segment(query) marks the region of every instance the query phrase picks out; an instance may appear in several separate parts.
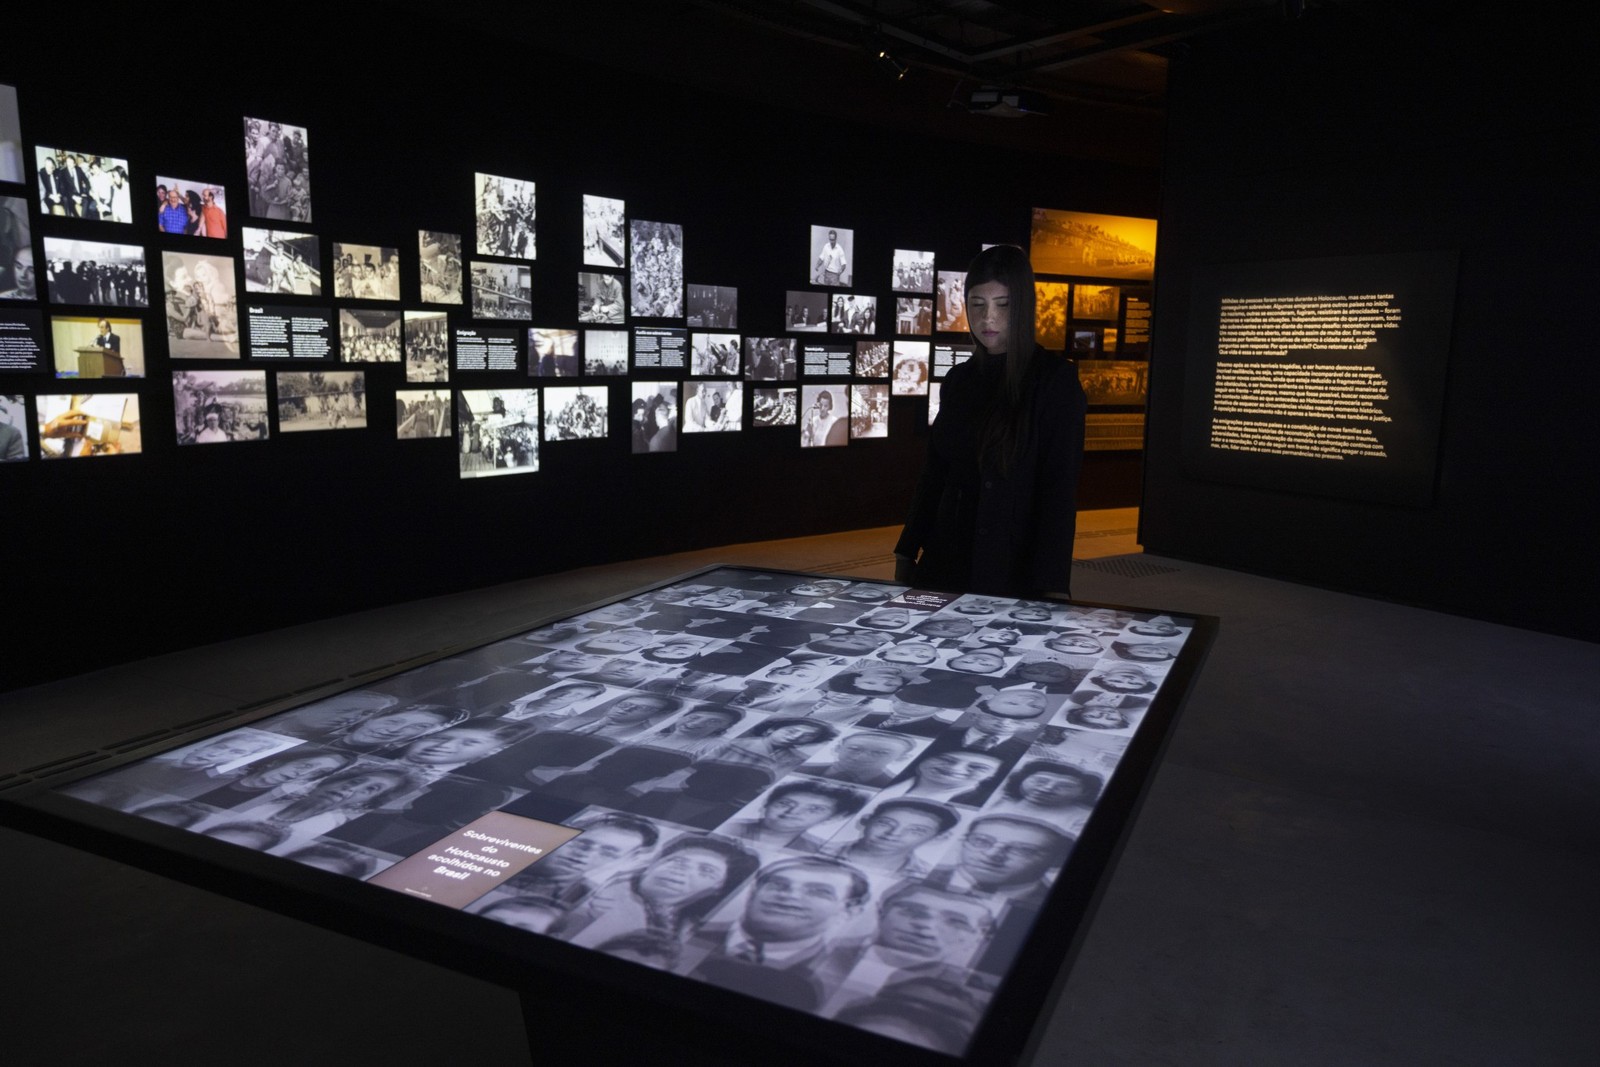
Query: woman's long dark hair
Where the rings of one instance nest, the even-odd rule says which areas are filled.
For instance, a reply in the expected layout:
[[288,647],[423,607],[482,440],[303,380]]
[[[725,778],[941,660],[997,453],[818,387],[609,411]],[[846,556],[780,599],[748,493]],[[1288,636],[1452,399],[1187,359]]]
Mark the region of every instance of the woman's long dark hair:
[[[998,282],[1008,287],[1010,315],[1005,350],[1002,383],[982,416],[978,447],[980,468],[993,468],[1006,475],[1031,427],[1033,383],[1042,364],[1036,356],[1035,330],[1036,296],[1033,270],[1026,253],[1016,245],[996,245],[982,251],[969,265],[965,280],[964,299],[969,301],[972,288],[988,282]],[[990,355],[974,333],[973,340],[977,352],[986,357]]]

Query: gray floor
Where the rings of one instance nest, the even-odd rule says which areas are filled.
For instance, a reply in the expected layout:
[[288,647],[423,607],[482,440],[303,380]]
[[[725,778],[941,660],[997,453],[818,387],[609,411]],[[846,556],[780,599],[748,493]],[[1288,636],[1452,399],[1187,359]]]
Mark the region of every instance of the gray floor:
[[[1044,1036],[1037,1064],[1587,1064],[1600,1062],[1600,647],[1149,556],[1090,561],[1076,569],[1074,594],[1085,600],[1216,614],[1224,625]],[[0,830],[5,965],[0,968],[0,1055],[9,1063],[515,1063],[529,1060],[515,997],[502,989],[22,834]],[[883,530],[680,555],[581,571],[303,626],[0,696],[0,772],[16,769],[509,628],[717,560],[883,577],[888,559]]]

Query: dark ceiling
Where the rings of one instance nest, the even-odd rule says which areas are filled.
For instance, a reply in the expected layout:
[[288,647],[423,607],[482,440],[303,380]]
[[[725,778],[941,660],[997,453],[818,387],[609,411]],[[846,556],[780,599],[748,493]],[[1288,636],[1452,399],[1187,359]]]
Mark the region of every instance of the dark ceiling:
[[[930,137],[997,145],[1074,158],[1154,168],[1159,159],[1167,69],[1171,54],[1195,36],[1244,21],[1297,15],[1304,0],[718,0],[590,0],[580,4],[541,5],[514,34],[600,65],[627,69],[745,99],[925,133]],[[986,111],[975,106],[973,93],[998,95],[1002,106]],[[456,7],[499,6],[490,0],[464,0]]]

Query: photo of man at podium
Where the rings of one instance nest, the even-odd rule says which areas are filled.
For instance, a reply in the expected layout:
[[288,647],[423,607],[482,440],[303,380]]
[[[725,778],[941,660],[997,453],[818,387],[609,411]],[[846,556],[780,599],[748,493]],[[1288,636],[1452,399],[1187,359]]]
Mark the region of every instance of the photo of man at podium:
[[57,316],[52,318],[56,378],[104,378],[143,377],[145,373],[142,327],[138,319],[124,319]]

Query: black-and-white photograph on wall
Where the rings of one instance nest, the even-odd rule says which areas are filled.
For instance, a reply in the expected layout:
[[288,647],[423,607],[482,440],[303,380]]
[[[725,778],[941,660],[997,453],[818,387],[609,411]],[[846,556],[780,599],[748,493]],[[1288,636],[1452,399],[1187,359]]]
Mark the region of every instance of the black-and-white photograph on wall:
[[473,317],[489,319],[531,320],[531,271],[528,267],[509,264],[475,262],[471,263]]
[[535,389],[514,390],[457,390],[455,419],[458,426],[459,472],[462,479],[538,472],[539,466],[539,391]]
[[697,328],[733,330],[738,328],[738,287],[728,286],[689,284],[687,288],[687,308],[686,325]]
[[797,360],[797,341],[793,338],[765,337],[746,337],[745,341],[746,353],[746,379],[753,381],[792,381],[796,380]]
[[933,302],[931,298],[899,297],[896,301],[896,333],[901,335],[924,336],[931,335],[933,322]]
[[895,249],[893,255],[892,290],[899,292],[932,293],[934,284],[934,253],[930,251]]
[[691,336],[691,373],[696,376],[717,377],[738,377],[741,373],[740,347],[741,339],[738,334],[694,332]]
[[402,312],[391,309],[339,309],[339,320],[341,361],[349,363],[398,363],[402,360],[403,337]]
[[636,382],[632,383],[630,411],[631,421],[631,449],[634,454],[661,452],[675,452],[677,448],[678,408],[679,385],[675,382]]
[[402,440],[445,438],[451,436],[453,423],[450,400],[447,391],[440,389],[422,389],[414,390],[400,389],[395,392],[396,408],[396,438]]
[[590,376],[626,376],[628,372],[628,333],[624,330],[590,329],[584,331],[583,348],[584,374]]
[[794,387],[753,387],[752,392],[752,426],[757,427],[790,427],[798,425],[798,389]]
[[305,128],[267,120],[245,117],[244,122],[244,143],[251,215],[258,218],[306,223],[312,222],[312,207],[309,172],[309,134]]
[[927,421],[930,426],[934,423],[939,412],[942,387],[942,382],[935,381],[930,383],[928,395],[929,399]]
[[482,255],[531,260],[536,258],[536,223],[537,215],[536,182],[476,172],[474,201],[477,235],[477,252]]
[[853,282],[854,269],[853,258],[853,229],[814,225],[810,228],[811,268],[808,275],[812,284],[849,287]]
[[889,388],[888,384],[851,384],[850,389],[850,437],[855,438],[883,438],[888,436]]
[[16,87],[6,84],[0,84],[0,181],[19,183],[23,181],[24,163],[20,117]]
[[0,300],[37,300],[37,276],[28,206],[22,197],[0,196]]
[[831,320],[831,332],[864,335],[876,334],[877,314],[877,297],[858,294],[836,294],[832,297]]
[[968,332],[968,325],[965,310],[965,295],[964,291],[966,272],[938,271],[935,299],[935,328],[942,332]]
[[276,374],[276,390],[279,431],[284,432],[360,429],[366,427],[365,371],[283,371]]
[[593,386],[547,387],[543,390],[544,414],[543,424],[544,440],[548,442],[587,439],[605,439],[608,431],[608,385]]
[[335,298],[399,301],[400,297],[400,262],[398,248],[333,242],[333,294]]
[[128,161],[122,158],[38,145],[35,150],[35,163],[39,185],[41,214],[94,221],[128,223],[132,221]]
[[242,233],[245,283],[247,292],[307,296],[321,296],[322,290],[319,237],[297,232],[244,227]]
[[147,306],[148,285],[144,247],[46,236],[44,243],[50,303],[142,307]]
[[802,409],[800,428],[802,448],[836,447],[848,444],[849,432],[847,386],[840,384],[801,386],[800,402]]
[[621,324],[625,321],[624,294],[622,277],[616,274],[601,272],[579,272],[577,292],[578,321],[582,323]]
[[174,358],[237,359],[241,356],[238,310],[234,279],[234,260],[228,257],[168,251],[162,252],[165,312],[169,355]]
[[405,360],[406,382],[447,382],[449,374],[449,330],[447,313],[443,312],[406,310],[404,315]]
[[179,445],[223,443],[265,440],[269,437],[268,395],[265,371],[180,370],[172,374],[176,438]]
[[743,397],[741,381],[710,380],[684,383],[683,432],[688,433],[738,431],[742,429]]
[[460,235],[438,231],[418,230],[420,291],[422,303],[458,305],[464,303],[462,288],[463,266]]
[[785,330],[792,332],[827,332],[828,295],[820,292],[787,290],[785,301]]
[[684,314],[684,262],[683,229],[680,224],[635,220],[630,223],[631,298],[630,313],[636,317],[659,318],[681,318]]
[[[22,394],[0,394],[0,463],[25,461],[30,457],[29,428],[26,416],[25,399]],[[8,88],[0,85],[0,90]]]
[[229,232],[226,189],[220,184],[158,175],[156,179],[155,221],[157,230],[165,234],[225,239]]
[[899,396],[926,395],[929,378],[930,342],[895,340],[893,351],[893,395]]
[[584,240],[583,265],[611,268],[619,268],[626,265],[626,206],[623,200],[587,194],[582,196],[582,215]]
[[887,378],[890,373],[891,345],[889,341],[858,341],[856,345],[854,375],[861,378]]
[[581,369],[578,354],[578,331],[573,329],[551,328],[530,328],[528,332],[528,369],[531,377],[579,377]]

